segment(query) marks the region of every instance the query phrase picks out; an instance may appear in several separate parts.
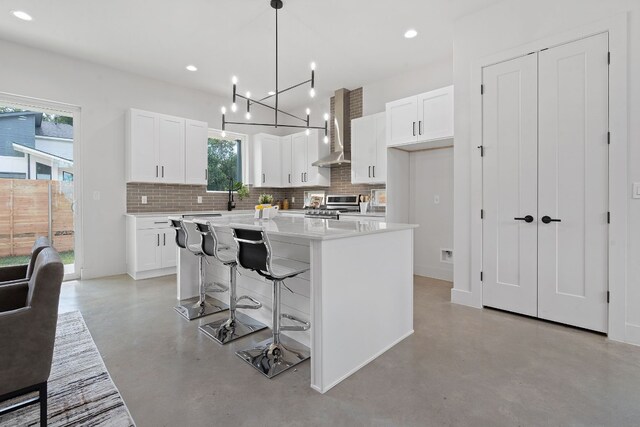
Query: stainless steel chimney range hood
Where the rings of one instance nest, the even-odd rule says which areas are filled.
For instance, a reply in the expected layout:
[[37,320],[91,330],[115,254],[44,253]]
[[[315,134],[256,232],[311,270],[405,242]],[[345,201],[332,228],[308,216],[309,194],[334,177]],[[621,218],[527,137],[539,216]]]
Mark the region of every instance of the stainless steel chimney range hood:
[[346,145],[349,137],[346,133],[346,126],[350,116],[349,105],[349,90],[343,88],[336,91],[334,98],[334,136],[335,134],[334,149],[330,155],[313,162],[311,166],[324,167],[332,167],[351,163],[350,157],[345,152]]

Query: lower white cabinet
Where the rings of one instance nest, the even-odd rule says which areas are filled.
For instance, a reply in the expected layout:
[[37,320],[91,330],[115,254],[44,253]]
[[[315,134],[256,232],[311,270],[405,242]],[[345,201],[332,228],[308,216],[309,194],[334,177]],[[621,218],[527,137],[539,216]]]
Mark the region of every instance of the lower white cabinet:
[[166,216],[153,217],[128,215],[126,221],[127,273],[136,280],[172,274],[176,272],[177,251],[178,249],[175,242],[175,231],[170,227]]

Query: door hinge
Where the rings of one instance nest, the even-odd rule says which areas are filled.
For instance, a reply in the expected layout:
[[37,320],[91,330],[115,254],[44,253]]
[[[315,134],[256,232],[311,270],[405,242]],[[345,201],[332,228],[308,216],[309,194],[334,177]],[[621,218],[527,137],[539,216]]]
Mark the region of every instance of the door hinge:
[[611,143],[611,133],[609,132],[607,132],[607,144],[610,145]]
[[607,303],[610,303],[610,291],[607,291]]
[[607,57],[607,61],[610,66],[611,63],[611,52],[608,52]]
[[611,220],[611,216],[610,212],[611,211],[607,212],[607,222],[609,225]]
[[483,280],[483,273],[481,270],[480,275],[480,279],[482,283]]
[[484,217],[484,211],[485,210],[481,209],[481,219],[485,218]]
[[484,93],[484,86],[485,85],[481,84],[481,89],[480,91],[482,96]]
[[484,147],[485,146],[481,145],[476,148],[480,149],[480,154],[482,158],[484,155]]

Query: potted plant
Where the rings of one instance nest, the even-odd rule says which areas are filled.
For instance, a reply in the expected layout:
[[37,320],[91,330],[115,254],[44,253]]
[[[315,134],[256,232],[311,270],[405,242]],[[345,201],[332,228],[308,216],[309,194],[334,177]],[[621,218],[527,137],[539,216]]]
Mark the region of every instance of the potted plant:
[[270,207],[273,202],[273,196],[268,194],[261,194],[258,200],[259,206],[258,210],[266,207]]

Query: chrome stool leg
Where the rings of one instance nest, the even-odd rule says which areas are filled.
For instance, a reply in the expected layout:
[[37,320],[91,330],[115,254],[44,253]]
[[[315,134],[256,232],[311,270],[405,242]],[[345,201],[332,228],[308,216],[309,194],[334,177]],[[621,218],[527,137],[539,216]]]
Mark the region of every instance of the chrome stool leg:
[[[248,296],[237,297],[236,277],[237,271],[237,266],[235,263],[229,266],[230,275],[229,298],[229,317],[226,319],[222,319],[200,326],[200,330],[206,335],[221,344],[225,344],[268,327],[264,324],[254,319],[237,311],[237,308],[252,309],[258,309],[262,307],[262,304],[256,300]],[[249,300],[254,304],[237,304],[242,300]]]
[[[299,331],[305,331],[310,328],[310,324],[290,315],[281,313],[281,291],[282,281],[274,281],[273,286],[273,337],[257,344],[257,346],[246,350],[239,351],[235,354],[251,365],[265,376],[271,378],[296,365],[302,362],[310,357],[310,352],[308,348],[294,340],[280,334],[282,330]],[[301,326],[282,326],[281,322],[282,318],[288,319],[301,324]]]
[[194,303],[192,299],[184,304],[179,305],[175,307],[175,310],[187,320],[192,320],[223,311],[229,308],[227,304],[214,298],[207,296],[206,291],[207,291],[205,283],[205,271],[203,263],[204,256],[198,256],[199,268],[199,295]]

